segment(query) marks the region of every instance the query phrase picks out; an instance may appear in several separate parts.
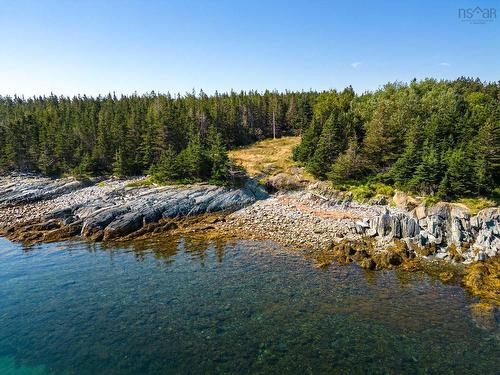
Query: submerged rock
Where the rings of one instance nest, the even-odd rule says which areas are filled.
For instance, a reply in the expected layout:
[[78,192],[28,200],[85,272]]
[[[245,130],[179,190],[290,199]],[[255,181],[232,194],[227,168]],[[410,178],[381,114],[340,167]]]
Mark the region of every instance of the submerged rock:
[[495,256],[483,262],[477,262],[468,266],[466,270],[466,274],[463,280],[464,284],[472,293],[481,297],[483,301],[493,303],[500,307],[500,277],[499,279],[500,271],[500,256]]

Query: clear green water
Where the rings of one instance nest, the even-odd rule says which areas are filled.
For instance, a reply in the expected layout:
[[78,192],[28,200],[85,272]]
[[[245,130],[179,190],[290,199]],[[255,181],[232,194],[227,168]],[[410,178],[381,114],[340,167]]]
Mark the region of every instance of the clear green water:
[[420,273],[366,272],[354,265],[317,270],[301,256],[283,250],[271,243],[242,241],[216,244],[185,239],[143,244],[140,249],[131,247],[109,248],[77,242],[38,246],[28,251],[0,238],[0,374],[209,374],[213,373],[312,374],[498,374],[500,366],[499,320],[479,320],[472,315],[470,305],[473,301],[457,286],[443,284]]

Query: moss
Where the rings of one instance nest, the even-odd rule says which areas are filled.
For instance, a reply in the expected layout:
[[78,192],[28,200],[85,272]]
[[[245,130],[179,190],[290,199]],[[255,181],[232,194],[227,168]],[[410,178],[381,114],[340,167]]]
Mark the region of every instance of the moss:
[[374,190],[367,185],[359,185],[361,186],[352,187],[350,190],[352,193],[354,200],[358,201],[359,202],[363,202],[371,198],[375,195],[375,190]]
[[395,192],[394,188],[388,185],[381,183],[373,183],[372,185],[371,183],[371,188],[375,190],[376,194],[379,195],[387,197],[391,197],[393,196]]
[[436,204],[440,201],[440,198],[434,195],[427,195],[429,196],[425,196],[422,201],[422,204],[427,207],[432,206]]
[[125,185],[125,187],[131,188],[138,187],[144,187],[156,185],[152,178],[145,178],[147,179],[143,179],[130,182]]

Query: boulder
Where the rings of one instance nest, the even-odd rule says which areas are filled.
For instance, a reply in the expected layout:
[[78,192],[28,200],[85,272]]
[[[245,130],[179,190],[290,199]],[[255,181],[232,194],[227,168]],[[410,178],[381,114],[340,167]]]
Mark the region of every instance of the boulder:
[[83,223],[82,229],[81,233],[82,237],[92,237],[96,233],[104,230],[106,226],[110,223],[116,218],[128,212],[130,208],[126,207],[120,207],[116,207],[106,208],[102,210],[98,210],[94,215],[87,217]]
[[250,189],[244,188],[236,190],[228,191],[223,194],[216,196],[208,206],[206,212],[211,213],[221,211],[233,211],[255,202],[256,198]]
[[401,220],[399,216],[398,215],[394,215],[393,217],[392,215],[390,226],[391,224],[391,234],[393,238],[401,238],[402,236],[402,231]]
[[369,200],[369,204],[374,205],[386,205],[388,204],[387,199],[385,196],[381,195],[377,195]]
[[427,207],[423,205],[419,205],[421,206],[417,206],[412,212],[414,216],[415,216],[417,220],[421,220],[425,218],[427,215]]
[[152,223],[159,221],[162,216],[163,210],[165,208],[161,205],[160,206],[156,206],[150,207],[147,208],[142,211],[143,219],[143,225],[151,224]]
[[412,197],[407,195],[406,193],[399,191],[397,191],[392,198],[397,207],[404,210],[409,211],[413,210],[414,208],[418,206],[419,202],[418,200]]
[[189,211],[188,216],[196,215],[206,213],[209,206],[214,199],[218,196],[228,191],[226,188],[219,188],[212,190],[208,191],[201,196],[195,198],[195,202],[193,208]]
[[266,183],[266,187],[272,191],[276,191],[283,190],[287,191],[292,190],[297,190],[302,188],[303,184],[299,178],[299,177],[285,173],[278,173],[278,174],[269,178]]
[[187,198],[182,200],[176,201],[170,201],[168,205],[166,205],[162,213],[162,217],[167,218],[173,218],[187,215],[188,212],[193,208],[194,204],[194,200]]
[[377,232],[380,236],[384,236],[390,233],[392,220],[391,216],[388,210],[386,209],[382,215],[378,217],[378,219],[376,222],[376,228]]
[[111,223],[107,225],[105,229],[104,228],[103,240],[109,240],[114,238],[121,237],[125,236],[141,228],[143,224],[143,214],[139,212],[128,212],[112,221]]
[[420,227],[415,219],[404,214],[402,220],[401,218],[402,228],[402,238],[411,238],[415,237],[419,234],[420,230]]

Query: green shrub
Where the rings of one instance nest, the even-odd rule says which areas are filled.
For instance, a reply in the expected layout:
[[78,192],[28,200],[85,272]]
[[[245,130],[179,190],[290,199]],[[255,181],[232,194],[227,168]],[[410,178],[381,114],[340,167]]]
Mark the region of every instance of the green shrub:
[[360,186],[355,186],[350,189],[353,195],[353,198],[357,201],[363,202],[372,197],[375,195],[375,191],[368,185],[358,185]]
[[370,184],[370,187],[375,190],[376,194],[388,197],[392,197],[395,193],[394,188],[388,185],[381,183],[372,183],[374,184]]
[[143,179],[130,182],[125,185],[125,187],[143,187],[155,185],[155,181],[151,178],[145,178],[147,179]]
[[425,206],[431,206],[437,203],[441,200],[438,195],[429,195],[424,197],[422,202],[424,205]]

